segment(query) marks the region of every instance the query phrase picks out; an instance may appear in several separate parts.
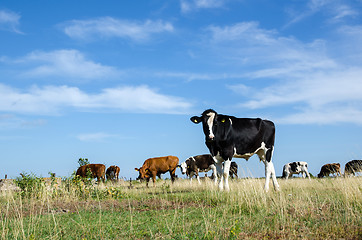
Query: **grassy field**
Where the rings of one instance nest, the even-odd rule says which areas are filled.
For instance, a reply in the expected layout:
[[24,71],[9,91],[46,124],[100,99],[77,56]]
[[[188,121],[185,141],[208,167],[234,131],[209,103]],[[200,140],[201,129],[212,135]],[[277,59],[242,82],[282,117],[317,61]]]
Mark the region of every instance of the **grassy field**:
[[231,181],[231,192],[220,192],[211,182],[204,182],[200,185],[195,181],[191,184],[189,180],[179,179],[172,185],[169,180],[159,180],[155,188],[146,188],[144,184],[134,182],[131,188],[127,182],[101,184],[97,186],[74,179],[66,179],[59,187],[49,186],[40,181],[34,181],[27,185],[22,184],[22,191],[0,191],[0,233],[1,239],[362,239],[362,197],[361,193],[362,177],[352,178],[304,179],[279,180],[281,192],[270,191],[266,194],[263,190],[264,179],[242,179]]

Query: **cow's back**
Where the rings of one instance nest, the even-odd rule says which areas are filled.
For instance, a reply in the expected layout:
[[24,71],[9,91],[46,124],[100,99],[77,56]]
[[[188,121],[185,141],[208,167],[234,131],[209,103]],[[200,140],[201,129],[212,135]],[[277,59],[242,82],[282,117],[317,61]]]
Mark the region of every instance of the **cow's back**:
[[90,169],[93,178],[97,177],[98,178],[104,177],[105,173],[105,165],[101,164],[86,164],[88,165],[84,165],[80,167],[79,167],[76,173],[77,176],[86,177],[87,177],[87,174],[88,170],[86,169]]
[[174,156],[167,156],[165,157],[158,157],[147,159],[144,164],[143,167],[152,171],[156,171],[159,173],[164,173],[171,170],[176,169],[177,166],[179,161],[178,157]]

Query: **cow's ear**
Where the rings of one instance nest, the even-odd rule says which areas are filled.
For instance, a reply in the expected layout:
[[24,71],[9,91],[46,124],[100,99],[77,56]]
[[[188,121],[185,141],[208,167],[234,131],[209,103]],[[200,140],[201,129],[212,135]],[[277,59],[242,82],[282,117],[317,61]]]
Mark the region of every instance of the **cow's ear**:
[[194,116],[190,118],[191,121],[196,124],[200,123],[202,121],[201,117],[195,116]]
[[141,169],[135,168],[136,171],[139,171]]

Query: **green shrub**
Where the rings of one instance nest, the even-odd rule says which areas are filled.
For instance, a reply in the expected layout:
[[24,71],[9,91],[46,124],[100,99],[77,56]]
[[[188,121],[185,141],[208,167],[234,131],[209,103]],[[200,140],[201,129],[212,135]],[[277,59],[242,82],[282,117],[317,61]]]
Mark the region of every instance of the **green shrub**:
[[27,196],[34,195],[39,197],[39,195],[43,189],[45,185],[44,184],[44,180],[41,178],[32,173],[27,173],[23,172],[22,174],[21,172],[21,177],[17,177],[14,181],[17,186],[21,189],[21,195],[23,196]]

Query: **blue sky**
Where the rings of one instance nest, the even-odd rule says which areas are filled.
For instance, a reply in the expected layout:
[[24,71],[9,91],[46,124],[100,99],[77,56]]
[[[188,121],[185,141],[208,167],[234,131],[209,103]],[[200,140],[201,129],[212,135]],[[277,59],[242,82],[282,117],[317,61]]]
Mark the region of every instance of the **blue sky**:
[[[311,174],[316,175],[324,163],[339,162],[343,165],[351,159],[362,159],[362,1],[317,0],[305,1],[229,0],[77,1],[6,1],[0,1],[0,176],[16,177],[21,172],[31,172],[45,177],[51,171],[60,176],[69,176],[77,167],[79,158],[87,158],[93,163],[121,166],[121,177],[132,178],[138,176],[133,168],[141,166],[146,158],[175,154],[183,161],[190,156],[207,153],[201,126],[192,124],[188,119],[211,107],[220,113],[242,117],[259,117],[273,120],[276,125],[276,140],[273,160],[277,175],[281,175],[283,164],[294,161],[308,161]],[[243,159],[236,159],[242,176],[264,176],[264,166],[255,155],[247,162]]]

